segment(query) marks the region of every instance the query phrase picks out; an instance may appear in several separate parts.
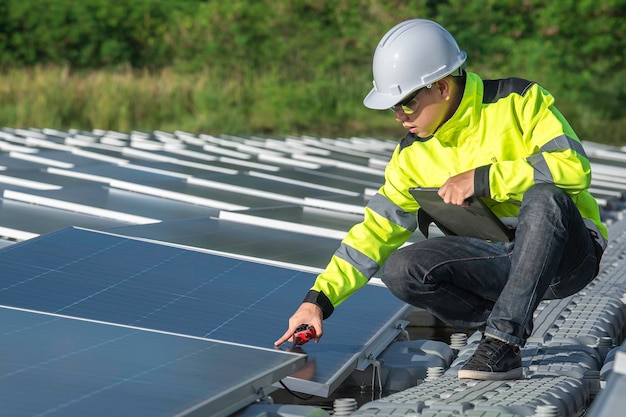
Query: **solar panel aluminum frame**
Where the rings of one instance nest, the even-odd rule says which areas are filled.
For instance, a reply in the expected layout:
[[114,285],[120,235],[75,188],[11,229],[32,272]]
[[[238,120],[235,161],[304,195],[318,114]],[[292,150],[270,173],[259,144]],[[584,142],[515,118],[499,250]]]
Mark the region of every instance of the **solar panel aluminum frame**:
[[381,327],[377,333],[370,340],[363,350],[357,353],[336,372],[334,377],[326,383],[316,382],[290,376],[284,379],[283,382],[290,390],[294,391],[327,398],[340,386],[353,371],[357,370],[362,371],[371,365],[375,367],[379,365],[376,359],[392,341],[406,331],[404,330],[409,321],[403,320],[409,307],[407,304],[406,308],[399,310],[397,314],[388,321],[386,325]]
[[[191,410],[173,417],[227,417],[241,410],[258,401],[271,401],[268,395],[277,390],[276,386],[272,385],[277,381],[287,377],[287,366],[276,366],[264,374],[260,375],[256,375],[247,381],[236,386],[231,386],[218,396],[214,396],[199,404]],[[290,366],[301,368],[306,361],[306,355],[298,355],[302,357]],[[215,342],[224,343],[220,341]]]

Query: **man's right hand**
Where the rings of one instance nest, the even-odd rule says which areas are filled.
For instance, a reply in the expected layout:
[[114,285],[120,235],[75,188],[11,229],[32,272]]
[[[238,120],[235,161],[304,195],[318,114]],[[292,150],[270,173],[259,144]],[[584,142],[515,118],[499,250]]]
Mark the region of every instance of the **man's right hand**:
[[323,333],[323,329],[322,325],[323,315],[322,309],[318,305],[308,302],[303,302],[289,320],[289,326],[286,332],[274,343],[275,347],[278,347],[287,341],[292,341],[293,334],[300,325],[307,324],[311,326],[315,329],[316,335],[314,339],[316,343],[319,341]]

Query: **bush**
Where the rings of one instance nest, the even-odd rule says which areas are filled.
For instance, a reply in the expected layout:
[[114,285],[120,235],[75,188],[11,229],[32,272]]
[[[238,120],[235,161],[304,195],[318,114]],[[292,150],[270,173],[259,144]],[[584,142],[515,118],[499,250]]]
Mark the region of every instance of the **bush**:
[[176,10],[182,10],[177,0],[83,0],[79,1],[61,0],[4,0],[2,4],[0,42],[0,65],[4,67],[29,66],[37,64],[69,65],[73,68],[90,68],[113,67],[124,65],[153,68],[168,65],[174,57],[172,47],[165,42],[166,33],[173,24],[172,17]]

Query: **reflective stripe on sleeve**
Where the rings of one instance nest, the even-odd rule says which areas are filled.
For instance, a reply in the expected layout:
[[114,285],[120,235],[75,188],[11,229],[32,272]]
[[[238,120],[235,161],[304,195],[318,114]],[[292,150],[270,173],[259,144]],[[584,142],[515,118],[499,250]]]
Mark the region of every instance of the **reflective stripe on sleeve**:
[[[541,148],[541,152],[558,152],[568,150],[572,150],[583,157],[588,158],[581,143],[565,135],[561,135],[545,143]],[[554,178],[542,153],[541,153],[528,157],[527,160],[534,169],[534,179],[535,183],[555,183]]]
[[546,143],[541,147],[541,151],[546,152],[562,151],[565,150],[570,149],[574,150],[577,154],[581,155],[587,158],[585,151],[581,143],[572,138],[565,135],[560,136],[555,138]]
[[527,158],[527,160],[534,169],[534,180],[535,184],[540,183],[554,183],[554,179],[552,174],[542,153],[534,155]]
[[407,230],[414,231],[417,226],[417,219],[415,213],[406,212],[399,206],[393,203],[380,193],[376,193],[367,205],[368,208],[384,218]]
[[379,265],[375,261],[356,249],[347,245],[342,243],[335,253],[335,256],[344,260],[350,264],[363,275],[369,279],[371,277],[378,271]]

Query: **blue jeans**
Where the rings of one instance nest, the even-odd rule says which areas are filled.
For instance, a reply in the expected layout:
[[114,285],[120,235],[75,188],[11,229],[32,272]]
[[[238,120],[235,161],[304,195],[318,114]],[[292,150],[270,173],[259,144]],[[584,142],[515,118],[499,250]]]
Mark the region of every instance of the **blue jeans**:
[[540,184],[532,187],[525,194],[519,212],[515,240],[511,242],[490,242],[478,239],[458,236],[446,236],[429,239],[398,250],[390,256],[385,264],[383,281],[394,295],[407,303],[425,309],[449,325],[460,328],[479,328],[485,326],[485,334],[514,345],[523,346],[532,332],[533,326],[532,319],[534,311],[542,299],[564,298],[581,290],[597,275],[602,250],[595,243],[572,199],[562,190],[551,184]]

